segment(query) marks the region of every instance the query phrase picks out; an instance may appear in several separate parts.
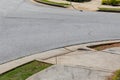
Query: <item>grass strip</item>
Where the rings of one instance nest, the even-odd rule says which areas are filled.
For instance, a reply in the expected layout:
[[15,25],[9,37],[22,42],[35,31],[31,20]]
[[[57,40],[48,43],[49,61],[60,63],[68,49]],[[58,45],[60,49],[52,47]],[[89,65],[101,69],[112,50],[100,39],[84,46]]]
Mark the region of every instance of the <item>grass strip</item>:
[[120,12],[120,8],[111,8],[101,7],[100,6],[99,11],[110,12]]
[[24,80],[31,76],[32,75],[52,65],[50,64],[49,64],[41,62],[34,60],[36,61],[33,61],[18,67],[12,70],[0,75],[0,80]]
[[67,8],[68,7],[71,5],[67,3],[60,3],[47,0],[34,0],[34,1],[45,4],[54,6]]

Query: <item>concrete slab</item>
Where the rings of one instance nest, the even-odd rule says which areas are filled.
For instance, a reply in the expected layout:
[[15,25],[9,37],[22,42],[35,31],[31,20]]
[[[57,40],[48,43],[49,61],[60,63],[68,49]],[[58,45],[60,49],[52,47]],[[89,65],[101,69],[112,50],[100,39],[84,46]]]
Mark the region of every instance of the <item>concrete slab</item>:
[[111,48],[103,50],[103,51],[114,54],[119,54],[120,56],[120,47],[113,47],[115,48]]
[[25,80],[104,80],[108,77],[107,76],[111,75],[111,73],[100,71],[96,71],[91,69],[87,69],[82,67],[75,67],[67,66],[59,65],[55,65],[47,69],[32,76]]
[[[87,54],[87,53],[90,53],[94,51],[74,51],[74,52],[70,52],[71,53],[63,54],[63,55],[62,54],[60,56],[56,56],[52,58],[47,58],[47,59],[44,59],[42,60],[43,62],[52,63],[52,64],[63,64],[65,61],[64,60],[66,60],[67,57],[67,55],[68,57],[73,57],[73,58],[77,56],[79,56],[83,54]],[[41,58],[39,58],[36,60],[41,61]],[[63,62],[61,62],[61,59],[63,59]],[[66,57],[65,56],[66,56]],[[65,59],[64,59],[65,58]],[[72,65],[72,64],[71,65]]]
[[75,51],[77,52],[72,52],[72,53],[60,56],[45,60],[45,61],[50,63],[59,64],[73,66],[83,66],[91,68],[98,70],[110,71],[112,72],[116,70],[120,69],[120,55],[117,55],[104,52],[93,52],[89,51],[87,52],[83,52]]

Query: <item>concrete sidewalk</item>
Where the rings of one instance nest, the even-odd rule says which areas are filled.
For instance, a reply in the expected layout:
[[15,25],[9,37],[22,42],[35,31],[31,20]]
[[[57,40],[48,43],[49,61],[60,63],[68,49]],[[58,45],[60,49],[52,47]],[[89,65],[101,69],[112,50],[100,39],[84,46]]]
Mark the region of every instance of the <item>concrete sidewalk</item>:
[[77,66],[72,67],[74,66],[57,65],[55,65],[43,71],[38,73],[27,79],[28,80],[104,80],[107,78],[105,77],[111,75],[111,73],[107,72],[99,71],[86,68]]
[[[71,66],[83,66],[97,70],[99,70],[113,72],[119,69],[120,69],[120,55],[108,53],[109,52],[101,52],[97,51],[99,52],[89,51],[74,51],[76,52],[71,52],[71,53],[55,57],[43,60],[41,60],[48,63],[57,64]],[[39,60],[38,58],[37,60]]]
[[[114,48],[113,49],[117,51],[118,52],[116,53],[107,52],[109,51],[108,49],[101,51],[97,51],[90,49],[84,46],[87,44],[83,45],[81,45],[69,47],[64,48],[72,51],[66,54],[56,56],[44,59],[39,58],[36,60],[42,61],[48,63],[50,63],[55,64],[55,65],[47,69],[32,76],[27,79],[28,80],[60,80],[106,80],[109,76],[113,75],[113,72],[119,69],[120,69],[120,55],[118,54],[117,53],[120,53],[120,47]],[[77,49],[80,48],[79,50]],[[110,49],[111,51],[111,48]]]
[[[78,50],[65,54],[53,57],[45,59],[38,59],[36,60],[42,61],[48,63],[56,64],[51,67],[28,78],[27,80],[106,80],[109,76],[113,75],[113,72],[119,69],[120,69],[120,55],[116,54],[116,53],[114,54],[106,52],[100,51],[84,50],[86,51],[81,50]],[[117,49],[118,51],[118,48]],[[120,48],[119,49],[120,51]]]

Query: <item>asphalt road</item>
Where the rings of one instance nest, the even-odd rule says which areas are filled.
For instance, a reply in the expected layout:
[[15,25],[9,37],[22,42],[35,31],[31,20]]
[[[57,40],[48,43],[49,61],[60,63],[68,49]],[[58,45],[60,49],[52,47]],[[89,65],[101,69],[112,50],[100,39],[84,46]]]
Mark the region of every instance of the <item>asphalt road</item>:
[[119,39],[120,39],[120,14],[118,13],[110,13],[90,12],[81,12],[74,10],[70,10],[62,8],[57,8],[48,6],[41,4],[40,5],[34,4],[28,0],[0,0],[0,64],[17,58],[37,53],[48,50],[65,46],[74,44],[78,44],[87,42],[104,40]]

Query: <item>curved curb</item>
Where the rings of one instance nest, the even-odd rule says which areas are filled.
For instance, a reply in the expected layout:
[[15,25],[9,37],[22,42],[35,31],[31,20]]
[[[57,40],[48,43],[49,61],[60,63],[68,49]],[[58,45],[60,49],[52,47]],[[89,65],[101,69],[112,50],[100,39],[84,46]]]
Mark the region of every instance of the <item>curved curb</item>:
[[68,8],[70,6],[65,5],[67,6],[64,5],[64,6],[56,4],[48,3],[50,2],[45,2],[41,1],[33,0],[35,2],[44,4],[52,6],[60,7],[64,8]]
[[11,61],[7,63],[1,64],[0,67],[0,74],[2,74],[17,67],[27,63],[34,60],[38,59],[38,58],[42,60],[57,56],[65,54],[76,51],[77,50],[80,48],[85,49],[92,51],[97,51],[90,48],[86,47],[89,46],[101,44],[110,43],[120,42],[120,40],[112,40],[110,41],[106,41],[98,42],[88,43],[84,44],[86,43],[83,44],[70,46],[62,48],[52,50],[40,53],[39,53],[32,55],[28,56],[15,60]]

